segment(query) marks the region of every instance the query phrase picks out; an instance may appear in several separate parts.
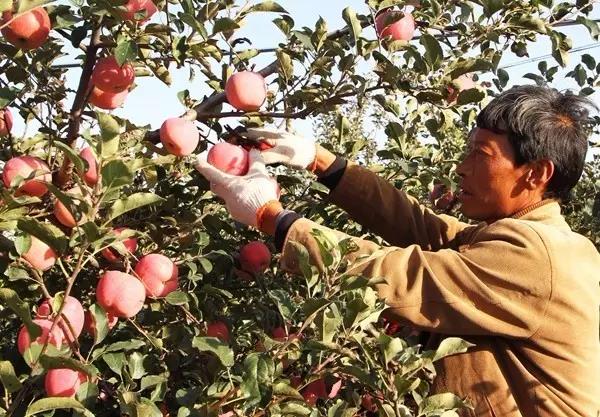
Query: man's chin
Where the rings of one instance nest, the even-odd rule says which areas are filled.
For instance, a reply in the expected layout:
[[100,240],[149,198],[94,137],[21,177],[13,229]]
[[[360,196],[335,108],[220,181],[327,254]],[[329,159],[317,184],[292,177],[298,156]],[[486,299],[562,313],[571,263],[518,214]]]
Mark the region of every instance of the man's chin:
[[460,203],[458,210],[466,217],[470,220],[477,221],[485,221],[489,216],[485,213],[478,207],[474,207],[469,204]]

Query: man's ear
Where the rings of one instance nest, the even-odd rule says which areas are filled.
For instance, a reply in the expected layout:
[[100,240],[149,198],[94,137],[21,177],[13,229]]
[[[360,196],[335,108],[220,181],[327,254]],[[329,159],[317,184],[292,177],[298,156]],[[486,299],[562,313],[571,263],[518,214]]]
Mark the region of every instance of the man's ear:
[[551,160],[543,159],[533,162],[529,163],[529,169],[526,174],[525,182],[530,190],[540,189],[541,188],[545,190],[547,187],[554,173],[554,164]]

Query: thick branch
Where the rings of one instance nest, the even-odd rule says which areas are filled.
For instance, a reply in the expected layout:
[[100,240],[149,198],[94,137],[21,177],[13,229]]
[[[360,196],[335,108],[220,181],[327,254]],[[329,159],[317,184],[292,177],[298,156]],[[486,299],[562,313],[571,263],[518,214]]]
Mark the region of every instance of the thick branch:
[[[100,43],[101,27],[99,24],[93,31],[89,46],[86,51],[85,62],[84,62],[82,74],[80,78],[79,84],[71,110],[69,118],[69,123],[66,140],[65,141],[69,146],[73,147],[79,135],[82,114],[85,107],[90,86],[89,83],[96,60],[96,52]],[[69,182],[73,168],[72,162],[66,157],[57,175],[56,182],[58,186],[62,187]]]

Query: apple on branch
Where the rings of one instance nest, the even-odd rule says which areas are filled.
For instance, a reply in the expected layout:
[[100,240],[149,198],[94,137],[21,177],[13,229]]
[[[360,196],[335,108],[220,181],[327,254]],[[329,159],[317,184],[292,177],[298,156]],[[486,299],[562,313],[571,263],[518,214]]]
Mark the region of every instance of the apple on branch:
[[[5,27],[1,31],[6,40],[13,45],[18,48],[26,50],[36,49],[45,43],[48,38],[51,27],[49,15],[43,7],[37,7],[22,14],[14,19]],[[12,19],[13,15],[11,11],[5,11],[2,15],[2,20],[0,24],[4,24]]]

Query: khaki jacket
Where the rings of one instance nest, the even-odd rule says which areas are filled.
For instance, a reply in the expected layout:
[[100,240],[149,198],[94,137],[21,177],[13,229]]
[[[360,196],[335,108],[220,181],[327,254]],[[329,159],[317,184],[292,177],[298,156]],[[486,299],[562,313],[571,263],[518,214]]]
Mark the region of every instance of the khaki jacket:
[[[432,334],[428,347],[435,347],[435,340],[448,335],[459,336],[476,345],[464,353],[451,356],[436,363],[438,374],[433,385],[434,392],[452,392],[470,401],[475,410],[462,412],[464,416],[507,417],[595,417],[600,415],[600,285],[600,255],[589,240],[571,231],[560,212],[559,203],[549,200],[516,215],[490,224],[469,225],[449,216],[437,215],[371,172],[356,165],[349,164],[339,184],[330,194],[331,201],[344,209],[358,222],[397,247],[381,247],[372,242],[355,238],[360,250],[350,255],[358,264],[350,271],[369,277],[383,277],[386,282],[378,285],[377,291],[397,318]],[[299,219],[289,230],[282,252],[282,268],[297,273],[298,265],[292,241],[304,244],[316,265],[322,265],[316,244],[310,233],[313,228],[324,228],[306,219]],[[340,239],[349,237],[336,231]]]

